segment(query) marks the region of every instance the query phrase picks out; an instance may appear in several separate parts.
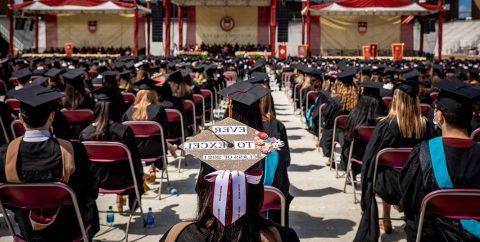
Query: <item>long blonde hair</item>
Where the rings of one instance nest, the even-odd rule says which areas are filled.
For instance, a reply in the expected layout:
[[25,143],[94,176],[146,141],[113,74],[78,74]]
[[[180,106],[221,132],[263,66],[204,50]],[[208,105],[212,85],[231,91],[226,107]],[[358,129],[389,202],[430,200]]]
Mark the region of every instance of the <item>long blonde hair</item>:
[[353,84],[347,85],[339,81],[337,81],[334,85],[334,90],[332,93],[332,97],[340,96],[341,97],[341,101],[342,109],[345,110],[350,111],[357,106],[359,97],[358,88]]
[[148,118],[147,107],[152,104],[154,104],[158,102],[158,97],[156,92],[151,90],[139,90],[137,94],[135,99],[134,106],[134,111],[132,115],[132,120],[137,121],[146,121]]
[[395,118],[398,124],[401,133],[404,138],[408,138],[421,139],[426,131],[426,119],[422,116],[420,106],[420,102],[418,97],[412,97],[400,90],[398,88],[394,93],[392,102],[390,110],[386,118]]

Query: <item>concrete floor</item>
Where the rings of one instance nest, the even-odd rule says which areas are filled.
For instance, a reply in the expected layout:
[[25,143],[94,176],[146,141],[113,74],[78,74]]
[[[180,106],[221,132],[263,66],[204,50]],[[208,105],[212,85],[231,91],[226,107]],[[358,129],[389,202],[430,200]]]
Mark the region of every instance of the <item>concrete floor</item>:
[[[290,225],[298,234],[302,241],[353,241],[361,214],[360,206],[353,203],[352,186],[347,186],[347,193],[343,193],[344,178],[335,179],[335,172],[325,165],[326,158],[316,148],[313,136],[304,129],[305,125],[301,121],[298,115],[294,115],[292,106],[284,92],[273,92],[278,119],[284,123],[287,128],[292,158],[289,174],[291,184],[290,193],[295,197],[291,204],[290,213]],[[170,196],[166,190],[166,184],[164,183],[162,194],[162,200],[158,200],[154,191],[148,191],[143,198],[143,208],[145,212],[151,206],[155,216],[155,227],[150,229],[144,229],[140,217],[134,217],[129,237],[129,241],[158,241],[165,232],[173,225],[179,221],[194,218],[196,210],[196,195],[194,189],[199,166],[198,161],[188,159],[188,165],[183,166],[181,173],[177,173],[175,168],[176,162],[171,162],[169,168],[172,184],[179,192],[179,196]],[[127,217],[116,214],[114,228],[103,226],[101,231],[97,237],[98,240],[119,240],[123,235],[121,229],[125,228]],[[394,222],[394,233],[390,235],[382,235],[381,241],[405,241],[403,230],[403,222]],[[99,197],[97,201],[100,210],[107,210],[108,206],[115,206],[115,196],[109,195]],[[0,241],[11,241],[3,221],[0,230]],[[101,214],[101,223],[105,225],[105,214]],[[400,217],[397,213],[393,212],[392,217]]]

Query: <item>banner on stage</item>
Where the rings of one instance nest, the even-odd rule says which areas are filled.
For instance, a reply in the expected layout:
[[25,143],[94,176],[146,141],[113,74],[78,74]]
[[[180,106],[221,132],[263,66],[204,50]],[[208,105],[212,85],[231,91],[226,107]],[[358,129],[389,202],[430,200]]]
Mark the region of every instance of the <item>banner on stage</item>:
[[301,57],[307,57],[308,55],[308,45],[299,45],[298,48],[298,56]]
[[73,46],[72,42],[66,42],[64,48],[65,50],[65,54],[67,57],[71,57],[73,54]]
[[403,59],[404,51],[404,43],[393,43],[392,46],[392,56],[394,61],[399,61]]
[[287,57],[287,45],[283,44],[280,44],[278,48],[279,50],[279,55],[278,53],[279,58],[284,59],[288,58]]
[[378,55],[378,44],[376,43],[371,43],[370,46],[370,57],[372,58],[376,58]]
[[366,45],[362,46],[362,52],[363,58],[367,60],[371,58],[371,56],[370,45]]

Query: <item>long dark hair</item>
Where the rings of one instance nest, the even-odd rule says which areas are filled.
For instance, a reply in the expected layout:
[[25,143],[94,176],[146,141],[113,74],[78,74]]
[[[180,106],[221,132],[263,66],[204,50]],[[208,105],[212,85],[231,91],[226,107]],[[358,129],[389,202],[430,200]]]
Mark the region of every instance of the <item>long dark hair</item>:
[[263,125],[262,114],[259,105],[259,101],[255,102],[249,106],[239,102],[232,101],[228,108],[226,114],[227,118],[231,112],[230,117],[251,127],[259,131],[264,131]]
[[86,93],[85,88],[83,81],[76,81],[78,82],[74,85],[69,82],[66,83],[65,90],[64,89],[65,96],[63,100],[63,106],[68,109],[73,109],[73,110],[77,109],[82,105],[85,100]]
[[120,118],[117,111],[117,106],[114,102],[106,101],[98,101],[95,106],[94,112],[94,116],[96,127],[95,131],[93,135],[93,140],[110,140],[109,134],[109,130],[111,123],[116,123],[120,122]]
[[195,189],[198,197],[197,202],[197,224],[201,227],[208,229],[210,233],[208,241],[222,242],[239,241],[260,241],[260,232],[265,229],[273,225],[272,223],[262,217],[260,212],[263,202],[263,195],[264,189],[262,181],[258,185],[247,184],[247,203],[246,214],[232,224],[224,227],[215,219],[211,212],[210,202],[213,197],[211,186],[211,184],[203,178],[208,174],[215,170],[209,166],[202,163]]
[[361,126],[374,126],[378,118],[386,114],[386,108],[383,102],[378,98],[373,97],[369,96],[361,96],[357,105],[350,113],[348,117],[345,129],[345,136],[352,138],[355,129]]

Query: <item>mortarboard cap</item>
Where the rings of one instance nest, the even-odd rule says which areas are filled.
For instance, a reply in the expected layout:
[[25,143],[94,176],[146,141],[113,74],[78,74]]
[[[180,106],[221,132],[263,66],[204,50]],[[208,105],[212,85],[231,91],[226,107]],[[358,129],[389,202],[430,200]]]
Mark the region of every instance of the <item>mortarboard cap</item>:
[[61,69],[53,68],[49,70],[44,74],[44,76],[51,77],[56,77],[63,72],[62,71]]
[[417,83],[419,78],[420,72],[415,69],[412,70],[402,75],[403,79],[406,80],[413,81],[417,81]]
[[156,84],[153,80],[146,78],[144,79],[143,79],[134,83],[135,86],[140,90],[153,90],[155,88],[155,84]]
[[251,78],[248,80],[247,81],[251,83],[255,83],[264,84],[268,82],[269,80],[268,74],[264,72],[254,72],[251,74]]
[[437,103],[445,107],[450,111],[455,112],[460,112],[464,113],[468,112],[472,113],[472,104],[480,99],[480,89],[475,88],[461,81],[455,80],[442,80],[434,86],[440,90]]
[[75,80],[81,77],[86,72],[82,69],[72,69],[63,74],[64,79],[69,80]]
[[219,94],[227,98],[232,100],[243,104],[249,106],[262,98],[271,92],[270,90],[261,86],[257,84],[253,84],[249,82],[239,82],[234,84],[229,87],[219,91]]
[[410,80],[401,81],[397,88],[409,95],[409,96],[414,97],[418,95],[420,91],[419,83],[418,81]]
[[337,74],[337,78],[342,82],[346,83],[347,82],[353,82],[353,78],[356,74],[358,69],[353,67],[345,70]]
[[28,82],[27,85],[28,86],[33,86],[40,85],[47,86],[45,85],[46,83],[49,79],[48,77],[40,76],[41,77],[36,77],[35,79]]
[[23,68],[13,73],[12,77],[16,78],[18,80],[22,83],[26,83],[30,78],[32,74],[28,68]]
[[130,80],[131,75],[132,71],[125,71],[120,73],[119,72],[119,77],[123,79]]
[[383,87],[383,84],[378,82],[364,82],[360,84],[360,85],[363,91],[362,90],[362,95],[367,96],[375,97],[379,97],[380,95],[380,91]]
[[176,70],[178,71],[173,72],[169,74],[168,73],[167,80],[169,81],[177,83],[181,83],[183,80],[183,76],[181,71],[180,70]]

